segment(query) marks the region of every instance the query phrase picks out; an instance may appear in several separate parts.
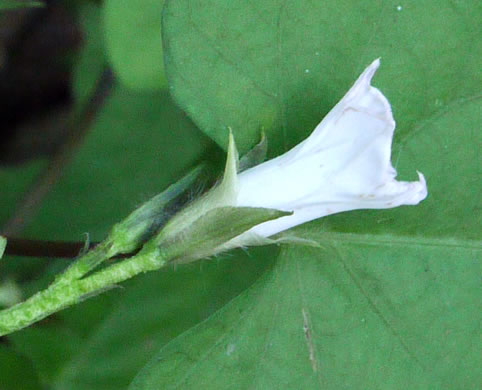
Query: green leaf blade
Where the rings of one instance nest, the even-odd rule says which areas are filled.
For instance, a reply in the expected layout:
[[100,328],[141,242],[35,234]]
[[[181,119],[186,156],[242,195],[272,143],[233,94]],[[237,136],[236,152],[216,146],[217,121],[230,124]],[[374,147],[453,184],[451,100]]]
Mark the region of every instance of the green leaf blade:
[[[265,128],[271,145],[270,154],[278,154],[305,138],[350,87],[364,67],[380,56],[383,64],[375,81],[392,103],[399,130],[411,133],[420,121],[459,99],[469,98],[479,94],[480,76],[477,65],[480,46],[476,25],[482,9],[469,1],[406,4],[399,10],[399,2],[391,1],[383,2],[343,1],[313,2],[301,0],[292,2],[272,1],[253,2],[246,0],[237,3],[237,7],[229,7],[221,0],[200,1],[167,0],[163,20],[163,38],[165,46],[166,71],[173,96],[201,129],[219,144],[226,148],[225,129],[229,126],[233,129],[241,155],[256,144],[260,128]],[[451,30],[438,28],[447,23],[452,26]]]
[[475,388],[479,378],[476,367],[480,359],[471,346],[472,340],[466,336],[477,332],[480,316],[473,316],[476,305],[474,295],[479,289],[476,274],[468,278],[465,270],[477,265],[477,253],[470,249],[460,248],[447,255],[445,248],[437,246],[423,247],[416,244],[409,246],[388,244],[383,246],[361,245],[339,240],[327,250],[292,248],[285,250],[274,269],[267,273],[251,288],[209,319],[167,345],[136,378],[130,389],[171,388],[188,388],[194,386],[199,389],[246,388],[314,389],[365,388],[401,389],[405,386],[420,388],[430,387],[449,388],[456,382],[458,388]]
[[139,91],[151,91],[163,89],[167,86],[162,56],[161,25],[161,14],[164,3],[162,0],[144,0],[140,1],[134,0],[110,0],[105,2],[104,11],[105,36],[107,53],[114,69],[123,83],[130,88]]

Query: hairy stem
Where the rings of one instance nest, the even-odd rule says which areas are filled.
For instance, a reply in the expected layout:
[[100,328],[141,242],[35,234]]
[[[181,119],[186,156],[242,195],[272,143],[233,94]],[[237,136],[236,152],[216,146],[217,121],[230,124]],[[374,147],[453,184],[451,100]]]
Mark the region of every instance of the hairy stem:
[[[63,274],[47,289],[37,293],[25,301],[0,312],[0,336],[8,334],[26,327],[46,317],[51,314],[66,308],[100,292],[112,288],[115,284],[126,280],[140,273],[158,269],[168,263],[167,257],[163,257],[160,251],[144,251],[133,257],[110,266],[82,279],[75,279],[85,275],[91,265],[98,262],[107,253],[103,247],[89,252]],[[76,269],[75,265],[80,265]]]

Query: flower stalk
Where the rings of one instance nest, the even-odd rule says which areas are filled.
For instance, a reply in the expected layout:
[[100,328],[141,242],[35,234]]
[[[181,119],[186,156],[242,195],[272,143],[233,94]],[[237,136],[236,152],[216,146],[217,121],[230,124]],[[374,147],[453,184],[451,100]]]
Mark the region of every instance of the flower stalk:
[[198,167],[176,183],[138,208],[125,219],[114,226],[106,239],[91,250],[81,256],[61,274],[57,276],[53,283],[46,289],[33,295],[25,301],[17,304],[0,312],[0,336],[16,331],[40,320],[53,313],[79,302],[88,297],[111,288],[116,284],[132,277],[139,273],[161,268],[166,262],[161,253],[153,248],[147,254],[145,251],[90,275],[98,266],[107,260],[120,254],[131,252],[142,246],[156,231],[165,221],[165,214],[164,210],[189,188],[201,172],[202,167]]
[[54,313],[114,287],[117,284],[133,277],[140,273],[159,269],[168,262],[161,256],[160,252],[155,254],[151,252],[139,254],[120,263],[115,264],[88,277],[78,280],[72,280],[68,283],[56,282],[46,289],[37,293],[25,301],[0,312],[0,336],[14,332],[33,324]]
[[[174,218],[175,224],[171,222],[156,235],[148,234],[149,239],[141,244],[146,232],[158,227],[158,220],[149,216],[159,215],[160,202],[147,202],[123,221],[115,226],[106,240],[82,256],[61,274],[56,279],[47,289],[37,293],[26,300],[0,312],[0,336],[22,329],[54,313],[114,287],[118,284],[141,273],[157,270],[173,262],[183,262],[213,255],[218,247],[256,225],[291,213],[261,208],[237,207],[214,207],[221,200],[215,190],[225,190],[222,184],[202,198],[210,203],[212,207],[201,207],[201,212],[197,208],[190,214],[180,213],[183,218]],[[98,265],[128,248],[135,249],[141,245],[142,249],[136,254],[124,260],[93,273]],[[195,175],[190,174],[175,185],[162,194],[172,200],[172,194],[178,196],[183,192],[178,188],[187,189]],[[229,173],[222,182],[226,183],[230,180]],[[163,210],[169,202],[161,202]],[[148,210],[155,203],[155,210]]]

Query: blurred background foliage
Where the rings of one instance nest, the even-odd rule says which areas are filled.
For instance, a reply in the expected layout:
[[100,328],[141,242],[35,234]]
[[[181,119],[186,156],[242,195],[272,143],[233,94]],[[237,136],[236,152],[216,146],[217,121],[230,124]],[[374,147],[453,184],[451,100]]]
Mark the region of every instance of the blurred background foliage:
[[[41,7],[2,11],[0,18],[0,80],[2,141],[0,145],[1,220],[4,225],[11,219],[26,193],[35,189],[39,179],[48,170],[57,183],[49,186],[48,194],[30,210],[16,235],[37,239],[83,241],[87,233],[91,241],[102,240],[110,227],[142,202],[161,191],[200,161],[212,161],[214,175],[220,172],[224,158],[219,148],[195,126],[173,102],[167,91],[163,70],[160,29],[162,2],[154,1],[90,2],[45,1]],[[205,318],[253,282],[270,263],[262,260],[266,251],[262,249],[249,254],[239,251],[229,255],[230,261],[212,260],[146,275],[126,283],[122,287],[53,316],[33,327],[0,340],[0,389],[72,388],[59,384],[88,372],[85,384],[79,379],[79,388],[116,389],[126,387],[137,372],[164,343]],[[68,264],[69,259],[6,257],[0,263],[1,283],[12,279],[26,297],[49,283],[57,272]],[[87,113],[85,108],[97,94],[104,96]],[[51,161],[61,154],[67,154],[57,166],[51,167]],[[102,83],[105,72],[111,70],[116,74],[114,78]]]
[[[417,208],[360,211],[327,217],[296,231],[320,242],[326,250],[269,247],[235,251],[218,258],[140,276],[111,291],[48,318],[34,326],[0,339],[0,389],[125,389],[137,375],[132,388],[188,388],[245,384],[258,388],[405,388],[477,388],[481,376],[477,374],[480,316],[479,213],[480,171],[476,164],[480,139],[480,6],[469,0],[427,2],[327,0],[323,2],[274,0],[227,2],[223,0],[163,0],[45,1],[38,3],[0,0],[0,121],[2,132],[0,147],[0,221],[4,235],[39,239],[72,241],[101,240],[113,224],[201,161],[209,161],[213,177],[222,171],[227,126],[233,127],[241,153],[257,143],[261,128],[267,132],[271,157],[301,141],[346,91],[367,64],[382,55],[382,66],[374,82],[391,100],[397,122],[393,161],[403,180],[413,179],[417,168],[427,175],[430,197]],[[10,300],[26,297],[46,285],[70,260],[5,256],[0,260],[0,280]],[[312,347],[322,367],[313,373],[306,327],[314,333]]]

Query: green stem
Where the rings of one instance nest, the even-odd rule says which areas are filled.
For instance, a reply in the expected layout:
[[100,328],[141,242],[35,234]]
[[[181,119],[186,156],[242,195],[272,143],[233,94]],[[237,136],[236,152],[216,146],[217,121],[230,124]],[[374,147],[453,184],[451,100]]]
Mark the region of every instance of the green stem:
[[117,254],[115,253],[110,253],[111,244],[107,241],[104,241],[85,254],[73,263],[58,277],[54,283],[55,285],[69,283],[75,280],[78,280],[105,260]]
[[81,289],[87,292],[86,294],[103,289],[108,288],[117,283],[127,280],[140,273],[156,270],[163,267],[168,261],[167,257],[162,257],[160,251],[141,251],[139,254],[121,262],[113,265],[77,282]]
[[[78,280],[66,279],[62,276],[47,289],[36,294],[25,301],[0,312],[0,336],[8,334],[26,327],[58,311],[66,308],[96,293],[110,288],[117,283],[124,281],[140,273],[158,269],[168,263],[167,258],[162,257],[159,251],[144,251],[133,257],[113,265],[83,279]],[[87,259],[98,258],[97,256],[91,255]],[[65,284],[66,280],[71,281]]]

